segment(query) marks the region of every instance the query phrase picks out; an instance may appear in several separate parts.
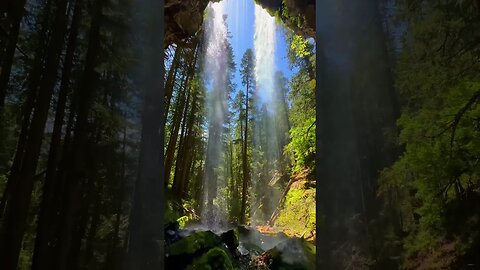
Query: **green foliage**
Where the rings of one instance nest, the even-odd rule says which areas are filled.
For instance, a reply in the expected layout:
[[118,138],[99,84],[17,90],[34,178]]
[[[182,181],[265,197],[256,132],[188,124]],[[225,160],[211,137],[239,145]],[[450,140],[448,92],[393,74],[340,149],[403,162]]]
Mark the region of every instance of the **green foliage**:
[[[480,24],[476,8],[453,1],[438,3],[427,1],[420,7],[415,8],[409,7],[404,3],[398,3],[399,18],[408,24],[398,61],[396,73],[396,86],[401,95],[404,110],[397,123],[400,130],[399,140],[405,151],[396,163],[382,172],[379,194],[388,202],[387,209],[394,209],[400,213],[403,230],[407,236],[402,239],[405,251],[405,264],[415,256],[429,261],[428,256],[434,256],[430,251],[435,248],[441,250],[452,244],[456,250],[464,251],[451,256],[457,257],[466,254],[480,244],[477,231],[471,226],[480,226],[478,208],[474,202],[480,198],[478,191],[480,186],[480,166],[476,165],[480,154],[480,109],[478,105],[480,98],[480,63],[471,60],[479,58],[477,30]],[[446,259],[442,267],[452,267]]]
[[184,228],[186,224],[189,220],[189,217],[187,216],[183,216],[181,217],[176,220],[178,223],[180,228]]
[[291,50],[293,50],[296,56],[302,58],[310,55],[312,53],[307,49],[308,47],[308,41],[303,38],[302,36],[298,35],[294,35],[290,45]]
[[294,45],[295,38],[290,40],[291,44],[289,51],[289,57],[291,65],[299,67],[299,71],[293,76],[290,82],[290,88],[289,99],[291,100],[290,117],[291,126],[290,133],[290,142],[285,149],[288,154],[293,158],[293,171],[298,172],[306,168],[312,170],[315,166],[315,152],[316,146],[315,142],[316,116],[316,112],[315,108],[316,104],[315,97],[316,81],[313,74],[310,73],[310,69],[315,67],[315,63],[310,56],[314,56],[313,47],[304,45],[307,43],[302,43],[304,46],[300,49]]
[[308,234],[316,229],[316,210],[315,189],[309,188],[305,188],[301,185],[297,185],[292,187],[287,194],[284,204],[279,216],[275,222],[275,226],[279,226],[288,229],[288,233],[294,234],[298,236],[304,233]]
[[247,50],[244,54],[241,61],[241,67],[240,71],[242,78],[242,84],[245,86],[249,85],[248,86],[253,88],[254,76],[254,58],[253,53],[251,49],[247,49]]
[[286,147],[286,151],[292,153],[295,162],[293,164],[293,172],[299,172],[305,168],[314,168],[315,163],[315,124],[308,124],[315,122],[315,118],[310,118],[305,121],[305,125],[302,126],[292,127],[290,131],[290,135],[291,141]]
[[175,200],[169,199],[166,200],[166,205],[164,217],[164,223],[169,223],[177,221],[177,220],[183,216],[182,213],[182,211],[175,202]]

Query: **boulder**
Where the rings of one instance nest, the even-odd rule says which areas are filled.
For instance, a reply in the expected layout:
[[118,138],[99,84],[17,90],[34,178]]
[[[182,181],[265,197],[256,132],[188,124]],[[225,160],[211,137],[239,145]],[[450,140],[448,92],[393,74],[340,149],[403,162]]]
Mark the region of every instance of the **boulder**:
[[235,229],[230,230],[222,234],[221,237],[222,241],[226,244],[229,250],[230,250],[233,254],[239,245],[239,242],[238,229],[235,228]]
[[165,265],[166,269],[185,269],[195,258],[200,256],[217,246],[221,243],[220,237],[210,231],[202,231],[200,232],[195,232],[185,238],[181,239],[166,247],[165,256]]
[[218,247],[215,247],[197,259],[194,260],[192,264],[187,267],[187,270],[234,270],[232,262],[227,253],[222,249]]
[[200,232],[196,232],[174,243],[168,247],[167,252],[168,256],[172,256],[184,254],[188,254],[192,255],[199,252],[212,248],[220,244],[221,240],[219,236],[210,231],[202,231]]
[[273,248],[258,256],[253,257],[250,266],[253,269],[285,270],[306,270],[315,269],[315,247],[302,239],[292,238],[282,242]]
[[165,232],[165,240],[167,244],[171,244],[179,240],[180,240],[179,230],[179,226],[178,222],[174,221],[176,222],[171,222],[166,224],[164,228]]

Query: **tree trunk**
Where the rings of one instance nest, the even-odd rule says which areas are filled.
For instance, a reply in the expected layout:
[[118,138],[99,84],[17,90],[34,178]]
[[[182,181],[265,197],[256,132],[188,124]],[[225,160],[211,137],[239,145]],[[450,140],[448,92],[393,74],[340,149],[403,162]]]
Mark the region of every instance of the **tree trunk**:
[[18,262],[18,258],[24,233],[27,225],[28,210],[30,203],[36,170],[42,142],[45,125],[48,115],[50,104],[50,100],[53,93],[53,89],[56,79],[58,65],[63,43],[63,38],[65,34],[67,17],[66,12],[66,1],[61,1],[57,7],[56,15],[52,37],[47,53],[47,57],[45,61],[44,76],[40,82],[40,93],[35,104],[35,109],[30,128],[29,128],[25,151],[21,165],[21,170],[10,175],[9,181],[13,181],[14,185],[12,186],[10,199],[6,208],[5,217],[5,221],[2,225],[0,233],[0,261],[5,262],[7,269],[15,269]]
[[177,165],[175,173],[174,184],[174,190],[178,198],[182,199],[186,197],[185,195],[188,184],[187,185],[188,170],[191,164],[190,164],[193,158],[194,150],[192,146],[193,141],[195,136],[193,128],[196,114],[196,105],[198,97],[198,93],[194,90],[193,96],[192,107],[189,114],[188,119],[189,120],[185,119],[186,127],[185,126],[186,134],[183,140],[180,144],[180,149],[179,151],[180,155],[177,154]]
[[243,176],[242,191],[241,212],[240,223],[245,225],[246,219],[246,208],[247,194],[249,178],[248,165],[248,154],[247,150],[248,140],[248,128],[249,94],[249,84],[247,80],[246,89],[246,98],[245,102],[246,106],[245,109],[245,126],[244,133],[243,156],[242,154],[243,162]]
[[195,52],[195,56],[194,61],[189,65],[184,83],[183,88],[184,93],[182,93],[182,88],[178,90],[180,95],[173,119],[172,124],[173,125],[165,157],[165,175],[164,173],[165,181],[165,186],[168,186],[170,175],[174,160],[174,156],[178,138],[178,134],[181,122],[181,116],[187,104],[185,104],[185,98],[188,98],[190,86],[189,85],[189,81],[192,76],[194,76],[194,70],[195,64],[197,57]]
[[[14,175],[19,174],[24,154],[28,132],[30,126],[31,116],[37,95],[37,88],[41,75],[43,62],[45,55],[45,48],[39,44],[35,52],[35,59],[28,77],[28,82],[27,97],[22,107],[22,125],[13,162],[10,171],[10,175]],[[51,1],[47,0],[47,1],[43,10],[39,41],[43,41],[47,39],[47,31],[49,28],[49,22],[51,5]],[[7,202],[11,194],[12,187],[17,183],[12,179],[7,181],[6,187],[0,203],[0,218],[2,218],[4,213]],[[0,111],[0,118],[3,114]],[[45,47],[48,42],[44,42]]]
[[[98,228],[100,224],[100,216],[101,210],[100,212],[102,206],[101,202],[103,191],[103,187],[102,183],[98,183],[99,186],[94,200],[94,207],[92,208],[91,221],[89,230],[86,241],[85,248],[85,265],[88,269],[92,269],[91,263],[94,253],[94,243]],[[80,252],[80,241],[77,246],[78,252],[72,254],[77,254],[76,258]],[[69,268],[72,269],[74,268]]]
[[21,22],[23,17],[26,0],[17,0],[12,11],[8,16],[9,21],[11,21],[11,26],[6,43],[5,53],[2,58],[2,62],[0,72],[0,112],[2,112],[4,107],[8,84],[9,81],[14,58],[17,45]]
[[[190,122],[188,112],[191,95],[196,93],[191,93],[194,91],[190,86],[187,92],[187,98],[186,103],[183,114],[182,121],[182,125],[179,146],[177,152],[176,164],[175,168],[174,179],[172,187],[177,199],[181,199],[183,191],[182,189],[183,183],[183,173],[186,169],[185,164],[186,166],[187,153],[186,148],[188,139],[187,122]],[[192,109],[194,107],[192,104]]]
[[165,85],[165,117],[168,117],[167,116],[171,102],[173,91],[175,79],[177,74],[180,57],[182,50],[180,47],[176,47],[175,54],[170,68],[169,71]]
[[165,155],[165,167],[164,178],[165,182],[164,184],[166,188],[170,181],[170,176],[171,170],[173,166],[175,151],[178,138],[178,134],[181,122],[180,117],[185,105],[185,95],[187,95],[187,90],[181,90],[185,87],[188,87],[187,83],[189,74],[187,74],[182,86],[179,90],[180,91],[172,121],[172,125],[171,129],[170,136]]
[[276,209],[271,216],[268,222],[269,227],[270,226],[273,226],[280,213],[280,210],[283,205],[287,195],[293,183],[297,181],[298,180],[294,178],[290,180],[281,196],[278,204]]
[[67,254],[68,258],[66,262],[61,261],[62,263],[66,263],[66,267],[62,267],[61,269],[66,269],[70,270],[79,269],[80,265],[78,264],[81,251],[81,246],[83,238],[84,239],[90,217],[92,220],[91,227],[94,221],[94,214],[90,215],[90,211],[95,211],[99,210],[93,207],[92,206],[93,202],[92,201],[93,194],[95,187],[95,183],[93,179],[89,179],[86,187],[82,187],[82,191],[81,206],[78,213],[78,218],[76,219],[76,223],[73,229],[72,238],[71,242],[72,242],[68,255]]
[[102,16],[102,11],[106,0],[95,1],[90,29],[88,45],[84,70],[76,92],[82,94],[78,96],[77,113],[77,120],[75,125],[73,138],[70,153],[65,157],[67,161],[66,168],[66,178],[61,180],[67,181],[65,195],[65,201],[61,212],[62,224],[57,252],[58,252],[59,269],[67,269],[68,265],[69,253],[73,247],[73,236],[75,225],[78,221],[78,216],[81,206],[82,186],[85,186],[85,180],[88,170],[86,163],[88,159],[86,155],[86,149],[88,149],[88,120],[89,112],[92,108],[96,90],[95,82],[97,78],[95,68],[98,64],[98,58],[100,47],[100,31]]
[[61,194],[60,186],[57,182],[56,176],[59,160],[61,143],[62,131],[64,121],[67,98],[69,94],[70,87],[69,85],[73,63],[74,54],[77,41],[79,17],[81,10],[81,0],[77,0],[70,29],[70,33],[63,67],[63,71],[57,104],[55,119],[48,158],[47,167],[37,228],[37,234],[35,242],[35,248],[32,261],[32,269],[51,269],[50,263],[53,261],[52,253],[53,249],[50,243],[54,243],[55,226],[51,226],[52,221],[56,220],[55,217],[57,210],[57,199]]
[[230,216],[231,218],[235,217],[236,212],[235,214],[233,211],[234,207],[233,207],[236,202],[236,194],[235,179],[234,168],[233,164],[234,160],[233,151],[234,145],[233,140],[230,144],[230,163],[229,161],[230,169],[230,188],[229,186],[230,194],[230,210],[231,208],[230,214],[231,212]]

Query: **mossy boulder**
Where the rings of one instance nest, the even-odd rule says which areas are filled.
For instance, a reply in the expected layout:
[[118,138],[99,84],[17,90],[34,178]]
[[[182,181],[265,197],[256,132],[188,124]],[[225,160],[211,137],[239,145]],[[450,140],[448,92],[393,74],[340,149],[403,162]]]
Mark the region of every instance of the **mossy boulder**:
[[201,232],[196,232],[176,242],[169,246],[167,251],[169,256],[173,256],[185,254],[186,255],[190,255],[210,249],[220,244],[221,240],[219,236],[210,231],[203,231]]
[[187,270],[233,270],[234,268],[231,260],[226,252],[222,248],[216,247],[210,250],[199,258],[194,260],[192,264],[187,267]]
[[189,265],[197,258],[205,254],[205,253],[221,244],[221,238],[217,235],[210,231],[202,231],[200,232],[195,232],[186,237],[179,240],[166,247],[165,260],[165,265],[166,269],[185,269]]

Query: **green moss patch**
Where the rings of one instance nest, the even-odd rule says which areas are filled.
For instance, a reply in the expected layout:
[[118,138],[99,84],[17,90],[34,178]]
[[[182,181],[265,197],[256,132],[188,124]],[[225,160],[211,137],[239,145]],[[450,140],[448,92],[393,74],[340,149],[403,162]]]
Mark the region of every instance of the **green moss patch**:
[[191,265],[187,267],[187,270],[232,270],[234,269],[231,261],[227,253],[222,249],[218,247],[215,247],[199,258],[195,260]]
[[316,205],[315,196],[316,190],[313,188],[305,188],[306,185],[298,184],[293,186],[287,194],[283,207],[275,223],[274,227],[282,227],[288,235],[294,235],[298,237],[302,236],[306,238],[312,234],[315,230],[316,220]]
[[172,244],[169,248],[169,254],[173,256],[178,255],[192,255],[203,250],[209,249],[218,245],[221,241],[219,237],[210,231],[205,231],[203,232],[197,232],[190,235]]

